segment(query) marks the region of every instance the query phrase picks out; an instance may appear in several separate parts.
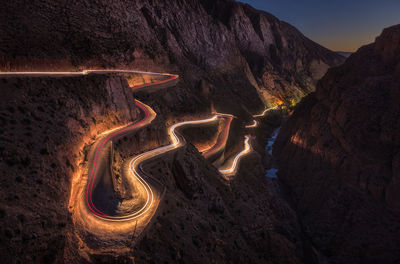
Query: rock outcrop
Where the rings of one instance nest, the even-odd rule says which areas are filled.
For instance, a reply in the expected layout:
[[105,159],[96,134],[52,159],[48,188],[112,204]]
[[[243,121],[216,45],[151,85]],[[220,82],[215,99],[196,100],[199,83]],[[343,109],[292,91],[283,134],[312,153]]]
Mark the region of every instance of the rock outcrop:
[[[215,102],[220,111],[228,110],[238,112],[257,111],[263,108],[263,103],[297,100],[314,89],[315,82],[324,74],[328,67],[341,63],[345,59],[337,54],[326,49],[306,38],[296,29],[290,25],[265,12],[255,10],[251,6],[230,0],[211,0],[133,1],[55,1],[28,2],[19,0],[4,3],[0,11],[0,67],[1,71],[29,70],[75,70],[79,68],[133,68],[146,70],[176,72],[182,75],[182,79],[179,96],[172,95],[175,104],[187,107]],[[199,83],[209,84],[208,92],[199,89]]]
[[274,149],[280,165],[280,178],[292,192],[294,201],[304,228],[318,250],[332,263],[395,263],[399,261],[400,243],[400,197],[399,193],[400,181],[400,24],[384,30],[375,43],[361,48],[347,60],[344,65],[329,70],[319,83],[316,92],[309,95],[302,101],[281,131]]

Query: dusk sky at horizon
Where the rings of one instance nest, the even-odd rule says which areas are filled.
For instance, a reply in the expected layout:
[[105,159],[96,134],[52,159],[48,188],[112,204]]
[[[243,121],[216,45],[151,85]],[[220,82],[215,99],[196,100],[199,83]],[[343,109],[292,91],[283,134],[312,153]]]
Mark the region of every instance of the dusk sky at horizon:
[[241,2],[247,3],[258,9],[263,10],[275,16],[279,19],[289,23],[298,29],[306,36],[316,42],[334,51],[355,51],[360,47],[366,44],[372,43],[381,32],[383,28],[400,23],[400,0],[355,0],[351,1],[339,0],[326,1],[314,0],[238,0]]

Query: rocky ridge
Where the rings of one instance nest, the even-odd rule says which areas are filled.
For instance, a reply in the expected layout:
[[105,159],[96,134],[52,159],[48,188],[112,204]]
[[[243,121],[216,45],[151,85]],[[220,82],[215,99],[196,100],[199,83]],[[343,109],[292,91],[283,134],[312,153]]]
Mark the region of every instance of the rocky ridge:
[[16,1],[5,3],[0,11],[0,63],[0,69],[4,71],[27,70],[72,70],[88,68],[129,68],[158,71],[177,72],[182,76],[184,86],[177,90],[178,96],[175,103],[185,107],[205,105],[209,106],[207,102],[214,101],[219,111],[232,111],[236,114],[259,111],[263,108],[263,104],[270,104],[293,100],[297,100],[314,89],[314,84],[324,74],[328,67],[339,64],[345,59],[337,54],[326,49],[306,38],[297,29],[265,12],[256,10],[248,5],[229,0],[175,0],[166,2],[158,1],[112,1],[99,0],[94,3],[90,1],[64,1],[32,2]]

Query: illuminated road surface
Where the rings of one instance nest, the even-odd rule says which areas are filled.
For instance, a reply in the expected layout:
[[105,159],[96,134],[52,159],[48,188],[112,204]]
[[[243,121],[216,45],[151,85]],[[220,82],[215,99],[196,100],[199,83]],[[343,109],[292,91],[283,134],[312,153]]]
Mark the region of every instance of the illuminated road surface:
[[255,118],[261,117],[265,116],[266,113],[270,111],[278,108],[278,106],[276,106],[274,107],[268,108],[263,111],[262,113],[254,115],[252,116]]
[[229,134],[231,123],[234,117],[233,115],[225,114],[219,114],[217,115],[221,118],[225,118],[226,119],[224,127],[218,138],[216,143],[212,147],[205,151],[203,151],[202,155],[207,159],[212,157],[216,154],[219,153],[225,149]]
[[129,163],[129,170],[130,176],[136,178],[142,185],[146,191],[146,201],[144,205],[138,210],[130,214],[123,216],[109,216],[109,215],[94,213],[97,215],[111,221],[125,221],[135,219],[147,213],[148,210],[153,206],[154,196],[153,191],[151,187],[142,176],[144,173],[141,166],[144,161],[151,159],[168,152],[181,147],[185,144],[185,140],[177,135],[176,129],[183,126],[191,125],[195,125],[213,122],[217,120],[218,116],[216,115],[210,118],[202,120],[186,121],[177,123],[173,125],[168,129],[168,133],[170,137],[172,144],[158,148],[141,154],[132,158]]
[[245,147],[241,152],[236,155],[231,163],[228,167],[229,168],[221,168],[220,167],[219,172],[225,176],[230,176],[236,174],[236,173],[238,169],[240,159],[244,156],[250,153],[252,150],[250,143],[250,136],[247,135],[246,134],[244,143]]
[[136,92],[136,91],[145,90],[141,88],[146,88],[146,89],[160,85],[173,83],[173,81],[178,81],[179,75],[164,73],[147,72],[143,71],[127,70],[113,69],[115,70],[84,70],[80,72],[33,72],[35,71],[29,72],[0,72],[0,76],[14,77],[23,76],[39,77],[48,76],[58,77],[67,76],[78,76],[92,74],[90,73],[97,74],[107,74],[114,73],[119,74],[117,73],[124,74],[139,74],[150,75],[165,76],[166,78],[162,80],[156,81],[151,83],[147,83],[139,85],[131,86],[132,90]]
[[[226,119],[226,122],[222,132],[219,137],[216,144],[212,147],[206,151],[202,153],[205,158],[209,158],[215,154],[220,152],[225,149],[228,137],[229,137],[230,126],[234,116],[229,114],[219,114],[218,116]],[[242,151],[235,155],[232,161],[227,161],[223,166],[218,169],[220,173],[225,176],[231,176],[237,173],[240,160],[242,157],[248,154],[252,151],[250,143],[250,136],[246,135],[244,143],[245,148]],[[254,123],[245,127],[256,127],[259,123],[254,119]]]
[[[143,206],[131,213],[121,216],[117,216],[108,214],[96,207],[93,201],[93,190],[99,180],[97,176],[99,167],[103,167],[101,154],[103,150],[112,140],[133,132],[150,124],[157,114],[148,106],[136,100],[135,104],[143,113],[144,117],[139,121],[121,128],[115,129],[102,133],[103,136],[94,144],[95,148],[89,169],[85,195],[86,204],[90,211],[96,216],[104,220],[111,221],[126,221],[135,219],[140,217],[147,213],[154,204],[154,191],[151,186],[143,177],[145,174],[142,169],[143,162],[178,148],[185,144],[185,140],[177,135],[176,129],[188,125],[195,125],[213,122],[221,118],[227,119],[224,127],[215,145],[203,153],[204,158],[208,158],[220,152],[225,148],[228,137],[233,116],[228,114],[216,114],[212,117],[207,119],[181,122],[173,125],[167,130],[172,143],[169,145],[146,152],[132,158],[129,163],[130,184],[135,181],[141,185],[141,190],[144,190],[145,202]],[[32,77],[39,76],[51,76],[55,77],[88,75],[89,74],[107,74],[111,73],[132,74],[143,74],[165,76],[166,78],[155,82],[132,86],[132,91],[137,91],[143,89],[150,89],[155,86],[174,83],[178,78],[178,75],[140,71],[124,70],[86,70],[79,72],[0,72],[0,76],[14,77],[17,76],[28,76]],[[236,155],[232,163],[229,168],[219,169],[220,173],[226,175],[231,175],[236,173],[240,158],[252,151],[249,142],[250,138],[246,135],[245,144],[245,149]],[[263,116],[270,109],[266,109],[261,115],[256,115],[253,117]],[[257,126],[257,121],[253,124]]]
[[[144,190],[146,198],[146,202],[141,208],[130,214],[122,216],[116,216],[110,215],[97,208],[93,200],[93,189],[100,180],[98,176],[100,168],[102,172],[111,170],[105,168],[110,165],[102,163],[109,163],[102,156],[112,140],[123,136],[130,133],[151,123],[157,114],[148,106],[137,100],[136,99],[135,104],[143,112],[143,118],[137,122],[128,125],[124,127],[111,130],[101,133],[102,137],[94,144],[93,158],[89,158],[89,164],[88,181],[86,187],[85,198],[88,209],[97,217],[110,221],[125,221],[137,218],[143,215],[153,206],[154,198],[154,193],[151,187],[142,177],[137,170],[137,166],[141,161],[149,158],[157,152],[162,152],[162,148],[142,154],[131,160],[129,167],[133,179],[134,177],[141,186],[140,189]],[[166,79],[161,80],[141,85],[131,87],[134,92],[141,88],[150,87],[157,85],[170,83],[175,84],[175,80],[180,76],[171,74],[139,71],[123,70],[85,70],[80,72],[0,72],[0,76],[9,77],[18,77],[22,76],[31,77],[37,77],[50,76],[54,77],[73,76],[78,76],[92,74],[108,74],[112,73],[131,74],[141,74],[166,76]],[[173,140],[177,140],[176,136]]]
[[[137,212],[122,217],[118,216],[112,216],[103,212],[94,205],[93,198],[93,189],[96,181],[100,181],[96,177],[98,173],[98,169],[101,161],[99,161],[102,150],[108,142],[116,138],[130,133],[149,124],[153,121],[156,116],[155,112],[148,106],[137,100],[136,99],[135,103],[138,108],[144,113],[144,117],[138,122],[129,125],[125,127],[120,129],[114,130],[108,133],[102,138],[98,142],[94,151],[94,155],[92,163],[92,166],[89,167],[89,174],[87,186],[86,191],[86,203],[88,207],[96,216],[109,220],[114,220],[116,221],[125,219],[126,220],[131,219],[136,216],[137,217]],[[153,192],[151,188],[143,178],[139,175],[135,175],[139,183],[146,192],[147,198],[145,206],[138,210],[141,214],[144,210],[146,213],[148,207],[152,205],[153,197]]]
[[245,126],[245,128],[253,128],[258,126],[258,121],[254,120],[253,119],[253,123],[249,125]]
[[[237,173],[237,172],[239,165],[240,159],[244,156],[248,154],[252,151],[252,148],[250,144],[250,136],[246,135],[245,138],[244,145],[245,145],[244,149],[235,156],[234,155],[233,161],[229,162],[231,161],[226,162],[230,165],[225,164],[219,168],[219,171],[222,175],[227,176],[231,176]],[[278,108],[278,106],[273,107],[265,109],[262,113],[254,115],[252,116],[255,118],[263,117],[270,111]],[[254,128],[258,127],[259,123],[257,120],[253,120],[253,123],[250,124],[245,126],[245,128]]]

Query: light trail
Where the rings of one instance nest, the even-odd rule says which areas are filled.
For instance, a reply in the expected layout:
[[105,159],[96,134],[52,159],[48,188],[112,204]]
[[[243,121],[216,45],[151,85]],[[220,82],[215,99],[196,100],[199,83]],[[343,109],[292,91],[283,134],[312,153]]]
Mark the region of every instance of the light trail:
[[253,119],[253,124],[245,126],[245,128],[253,128],[258,126],[258,121],[254,120]]
[[213,155],[224,149],[226,145],[230,129],[230,126],[234,116],[229,114],[223,114],[217,113],[218,117],[222,117],[227,119],[223,130],[215,145],[210,148],[202,153],[203,157],[207,159],[211,157]]
[[[94,205],[93,198],[93,189],[100,162],[101,152],[106,144],[115,138],[127,133],[129,133],[150,123],[156,117],[156,113],[148,106],[136,99],[135,102],[136,106],[144,113],[144,117],[140,121],[121,127],[112,129],[100,134],[105,136],[100,139],[94,151],[93,166],[89,168],[88,181],[86,187],[86,204],[90,211],[97,217],[110,221],[124,221],[136,218],[141,216],[149,210],[153,204],[154,198],[153,190],[150,186],[140,175],[136,170],[135,164],[155,152],[160,151],[165,148],[162,148],[142,154],[132,159],[129,166],[133,177],[137,179],[146,192],[146,202],[143,207],[131,214],[124,216],[112,216],[103,212]],[[35,77],[48,76],[56,77],[67,76],[76,76],[87,75],[92,73],[97,74],[121,73],[124,74],[144,74],[165,76],[169,77],[166,79],[140,85],[132,86],[131,89],[135,90],[139,88],[152,86],[167,83],[178,78],[178,75],[163,73],[146,72],[142,71],[124,70],[114,69],[116,70],[84,70],[80,72],[40,72],[36,71],[28,72],[0,72],[0,77],[29,76]],[[174,147],[178,138],[172,129],[174,143]]]
[[[184,145],[184,140],[181,140],[176,133],[176,129],[182,126],[201,124],[216,121],[219,116],[216,115],[208,119],[182,122],[172,125],[168,130],[172,143],[172,144],[146,152],[132,158],[129,164],[129,170],[132,178],[137,179],[146,192],[146,201],[144,205],[134,213],[122,216],[113,216],[106,214],[95,207],[92,200],[92,195],[94,180],[96,173],[96,155],[91,176],[89,182],[86,195],[87,199],[87,204],[92,213],[99,217],[109,221],[128,221],[143,216],[152,207],[154,200],[154,194],[151,187],[141,175],[143,172],[141,165],[144,161],[178,148]],[[153,110],[148,106],[138,101],[137,102],[138,106],[145,112],[145,117],[139,122],[130,126],[112,133],[100,143],[102,148],[109,138],[110,139],[129,129],[137,128],[142,123],[150,123],[155,117],[155,113],[152,115],[148,114]],[[97,154],[102,149],[96,151]]]
[[[131,130],[136,130],[137,128],[142,127],[150,123],[154,119],[156,115],[154,111],[148,106],[137,100],[135,102],[138,107],[143,111],[145,115],[143,119],[136,123],[131,124],[122,129],[116,130],[115,129],[104,138],[100,140],[99,144],[95,150],[95,154],[93,162],[93,166],[90,173],[89,179],[86,190],[86,203],[89,209],[97,216],[104,218],[108,220],[120,219],[122,217],[112,216],[107,214],[98,209],[94,204],[92,199],[93,193],[93,188],[97,171],[101,151],[105,144],[114,138],[123,134],[124,133],[128,133],[133,131]],[[147,199],[146,206],[151,195],[153,200],[153,193],[149,185],[139,176],[138,179],[139,182],[147,192]]]
[[250,140],[250,136],[246,135],[245,138],[245,146],[244,150],[243,150],[235,156],[235,157],[230,168],[226,169],[219,169],[219,172],[224,175],[228,176],[236,173],[238,167],[238,163],[241,158],[251,152],[251,146],[249,142]]
[[274,106],[276,107],[266,108],[262,113],[254,115],[253,116],[254,118],[261,117],[265,116],[266,113],[270,111],[278,108],[278,106]]
[[130,87],[134,90],[145,87],[153,86],[157,85],[164,84],[173,80],[177,79],[180,76],[176,75],[170,75],[170,77],[164,80],[157,81],[150,84],[143,84]]
[[[230,130],[230,126],[234,116],[229,114],[224,114],[218,113],[218,117],[222,117],[227,119],[226,123],[219,139],[215,145],[208,150],[202,153],[205,159],[209,158],[212,155],[218,152],[224,148],[226,144],[228,136]],[[247,135],[245,137],[245,149],[238,153],[235,157],[231,165],[228,169],[219,169],[220,173],[227,176],[230,175],[235,174],[237,170],[238,164],[241,158],[251,152],[251,146],[249,142],[251,137]],[[253,124],[248,127],[254,127],[258,125],[258,121],[254,120],[254,124]]]
[[[226,146],[231,124],[234,116],[227,114],[221,114],[217,113],[212,117],[207,119],[181,122],[174,124],[167,130],[170,137],[171,144],[141,154],[132,158],[129,163],[129,170],[131,178],[137,180],[146,193],[146,201],[141,208],[130,214],[122,216],[114,216],[104,213],[94,205],[93,198],[93,189],[100,161],[101,152],[106,144],[115,138],[134,131],[151,123],[157,115],[150,107],[135,99],[135,104],[144,113],[144,117],[140,121],[121,127],[115,128],[111,130],[101,133],[102,137],[94,150],[93,166],[89,170],[85,198],[87,206],[94,216],[107,221],[126,221],[138,218],[147,213],[154,203],[154,193],[152,188],[148,182],[141,176],[145,174],[142,168],[143,162],[183,146],[185,143],[184,137],[180,138],[177,134],[176,129],[183,126],[190,125],[195,125],[213,122],[220,118],[226,118],[226,122],[223,130],[215,145],[203,153],[203,157],[207,158],[220,151]],[[0,72],[0,76],[6,76],[10,77],[17,76],[30,76],[34,77],[47,76],[61,77],[62,76],[76,76],[92,74],[106,74],[110,73],[133,74],[143,74],[165,76],[168,78],[150,83],[131,86],[132,90],[164,84],[175,80],[180,77],[174,74],[114,69],[116,70],[84,70],[80,72],[39,72],[35,71],[29,72]],[[245,149],[236,155],[230,168],[219,170],[221,174],[227,175],[235,173],[240,159],[251,151],[251,147],[249,143],[250,137],[246,135],[245,144]],[[265,110],[261,115],[255,115],[254,117],[264,116],[266,112],[274,108],[270,108]],[[257,121],[253,124],[257,126]]]
[[168,78],[150,83],[143,84],[131,86],[131,89],[135,91],[136,90],[141,88],[146,87],[154,86],[164,84],[170,82],[179,78],[179,75],[164,73],[147,72],[143,71],[129,70],[125,70],[115,69],[113,70],[86,70],[74,72],[45,72],[47,71],[40,72],[36,71],[28,72],[30,71],[24,72],[0,72],[0,76],[10,76],[8,77],[17,76],[30,76],[34,77],[49,76],[78,76],[92,74],[90,73],[99,74],[119,73],[124,74],[140,74],[153,75],[164,76],[168,77]]
[[[92,169],[86,191],[86,203],[88,207],[94,215],[108,221],[126,221],[134,219],[144,215],[152,206],[154,201],[154,193],[151,186],[143,179],[138,170],[138,166],[141,162],[150,158],[164,153],[172,149],[178,144],[179,140],[174,131],[177,126],[192,123],[201,123],[201,121],[188,121],[174,125],[170,131],[170,136],[172,135],[173,144],[169,146],[159,148],[139,155],[133,158],[129,163],[129,170],[133,179],[137,180],[146,192],[146,202],[140,209],[130,214],[122,216],[113,216],[105,213],[100,210],[94,205],[92,197],[93,195],[93,189],[97,168],[97,163],[99,158],[99,154],[106,143],[116,136],[119,136],[123,133],[131,132],[134,129],[150,124],[156,116],[156,114],[151,108],[140,101],[136,100],[136,104],[142,111],[145,114],[143,119],[138,122],[121,129],[119,129],[108,134],[108,136],[101,140],[98,147],[95,151],[95,155]],[[133,71],[107,70],[102,70],[100,71],[85,71],[81,74],[96,73],[130,73],[134,72],[135,73],[156,74],[158,73]],[[148,84],[130,87],[133,89],[140,87],[145,87],[157,84],[164,83],[177,79],[179,75],[159,74],[157,75],[168,75],[170,78]]]
[[217,114],[212,117],[204,120],[186,121],[174,124],[168,129],[168,133],[170,137],[172,144],[155,149],[141,154],[131,159],[129,163],[129,170],[132,177],[137,179],[142,185],[145,188],[147,197],[146,198],[146,203],[137,211],[131,214],[123,216],[118,216],[100,215],[96,213],[96,215],[110,221],[126,221],[130,220],[135,219],[143,215],[152,207],[154,199],[154,195],[152,189],[149,184],[145,181],[141,175],[143,172],[142,166],[142,162],[156,157],[178,148],[184,145],[185,143],[184,139],[181,139],[176,133],[176,129],[183,126],[190,125],[194,125],[213,122],[217,120],[218,116]]
[[157,81],[150,83],[146,83],[138,85],[132,86],[130,87],[134,90],[145,87],[148,87],[167,83],[171,81],[179,78],[179,75],[172,74],[166,73],[161,73],[151,72],[139,71],[125,70],[121,70],[115,69],[117,70],[87,70],[82,72],[83,74],[94,73],[112,73],[133,74],[143,74],[150,75],[167,76],[168,78],[163,80]]
[[[252,150],[252,148],[250,144],[250,139],[251,139],[249,135],[245,135],[245,148],[240,152],[236,155],[230,167],[226,169],[219,169],[219,172],[224,175],[227,176],[235,174],[237,172],[238,164],[239,160],[245,155],[249,154]],[[253,118],[256,118],[263,117],[270,111],[278,108],[279,106],[278,105],[273,107],[264,109],[264,111],[263,112],[259,114],[253,115]],[[245,128],[253,128],[258,127],[260,121],[254,120],[253,119],[253,123],[249,125],[246,125]]]

